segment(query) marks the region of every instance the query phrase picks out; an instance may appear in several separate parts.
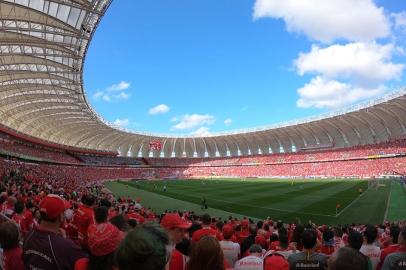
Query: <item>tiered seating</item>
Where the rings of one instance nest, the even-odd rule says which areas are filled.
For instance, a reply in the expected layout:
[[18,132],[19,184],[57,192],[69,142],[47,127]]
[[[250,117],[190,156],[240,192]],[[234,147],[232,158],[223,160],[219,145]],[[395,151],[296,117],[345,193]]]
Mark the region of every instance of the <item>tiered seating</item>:
[[51,161],[63,163],[80,163],[80,161],[66,152],[64,151],[58,151],[54,149],[45,148],[38,145],[29,144],[29,143],[18,140],[4,133],[0,133],[0,153],[4,155],[10,155],[20,157],[24,157],[39,160]]
[[108,166],[112,166],[116,165],[121,166],[136,166],[145,165],[143,159],[139,158],[124,157],[108,156],[83,155],[76,155],[76,157],[77,157],[85,163],[91,165]]

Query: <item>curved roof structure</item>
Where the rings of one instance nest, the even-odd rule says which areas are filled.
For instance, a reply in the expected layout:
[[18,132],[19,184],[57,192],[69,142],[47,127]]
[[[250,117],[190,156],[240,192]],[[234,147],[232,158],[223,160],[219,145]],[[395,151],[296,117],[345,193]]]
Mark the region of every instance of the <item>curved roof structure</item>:
[[[110,4],[111,0],[0,0],[0,123],[17,131],[50,142],[64,145],[97,150],[117,151],[123,155],[165,157],[204,157],[231,156],[287,152],[316,145],[333,145],[337,147],[347,147],[355,145],[376,143],[405,134],[406,128],[406,90],[401,90],[375,101],[343,111],[298,121],[294,121],[262,128],[217,134],[206,137],[172,136],[143,133],[134,133],[116,128],[102,119],[92,108],[86,99],[83,86],[83,67],[87,49],[99,22]],[[151,150],[150,142],[157,138],[162,144],[162,150]]]

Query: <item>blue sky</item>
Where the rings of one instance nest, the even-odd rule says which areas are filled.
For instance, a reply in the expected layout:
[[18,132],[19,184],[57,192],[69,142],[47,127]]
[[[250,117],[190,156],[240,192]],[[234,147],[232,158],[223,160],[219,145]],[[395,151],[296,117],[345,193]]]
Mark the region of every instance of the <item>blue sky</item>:
[[215,0],[114,0],[95,34],[89,49],[85,65],[84,85],[90,103],[103,118],[120,126],[135,131],[145,131],[158,133],[204,135],[210,133],[261,126],[319,114],[378,97],[405,84],[406,16],[406,3],[402,1],[342,0],[282,0],[259,0],[253,1]]

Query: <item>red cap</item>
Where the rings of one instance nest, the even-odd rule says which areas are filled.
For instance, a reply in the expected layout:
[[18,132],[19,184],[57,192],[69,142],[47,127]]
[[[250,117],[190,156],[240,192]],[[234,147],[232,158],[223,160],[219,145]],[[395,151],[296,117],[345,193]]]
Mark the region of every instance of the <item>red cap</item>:
[[167,229],[179,228],[184,229],[188,229],[190,228],[192,224],[183,220],[179,215],[175,213],[176,214],[167,214],[162,218],[161,222],[161,226]]
[[47,218],[51,220],[55,219],[63,213],[64,213],[65,209],[65,203],[63,199],[57,195],[52,194],[49,194],[39,203],[40,211],[46,214]]
[[111,253],[115,251],[121,242],[123,238],[123,233],[110,223],[104,223],[96,225],[93,230],[89,230],[89,234],[88,243],[90,251],[94,256],[103,256]]

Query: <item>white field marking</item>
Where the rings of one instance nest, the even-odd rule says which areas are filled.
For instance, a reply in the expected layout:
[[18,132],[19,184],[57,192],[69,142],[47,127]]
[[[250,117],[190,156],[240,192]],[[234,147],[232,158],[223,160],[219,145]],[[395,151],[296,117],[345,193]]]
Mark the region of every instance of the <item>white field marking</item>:
[[369,191],[369,187],[368,189],[356,198],[349,204],[337,214],[336,213],[335,217],[338,217],[345,211],[350,207],[356,202]]
[[389,188],[390,188],[389,196],[388,196],[386,208],[383,222],[385,222],[387,219],[387,217],[389,209],[391,198],[392,189],[393,181],[389,182],[391,183]]
[[[318,216],[329,217],[335,217],[335,215],[327,215],[315,213],[292,210],[281,209],[268,207],[263,207],[255,205],[245,204],[231,202],[224,200],[215,199],[208,197],[205,198],[215,201],[227,203],[233,205],[247,206],[249,207],[262,209],[271,210],[282,212],[292,213],[303,214]],[[200,198],[200,196],[190,195],[187,196],[198,198]],[[182,195],[184,194],[173,192],[170,192],[173,194]]]

